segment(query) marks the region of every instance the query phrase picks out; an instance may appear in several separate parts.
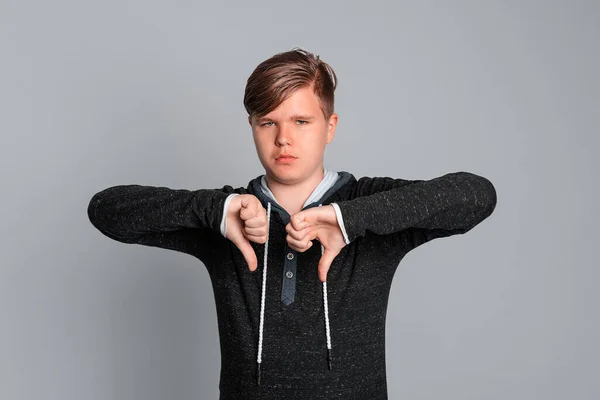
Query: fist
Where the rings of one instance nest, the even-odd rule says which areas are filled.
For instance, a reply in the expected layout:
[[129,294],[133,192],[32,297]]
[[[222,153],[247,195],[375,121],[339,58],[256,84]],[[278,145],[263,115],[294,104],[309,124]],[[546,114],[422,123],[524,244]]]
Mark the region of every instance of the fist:
[[314,207],[300,212],[294,215],[290,218],[290,222],[286,227],[287,236],[286,239],[290,247],[299,252],[304,252],[313,246],[312,240],[317,239],[323,247],[322,254],[318,267],[319,278],[322,282],[326,281],[328,271],[335,258],[346,244],[344,240],[343,234],[339,226],[335,210],[332,205],[320,207]]
[[242,194],[232,198],[228,207],[226,219],[226,237],[235,244],[244,257],[251,272],[257,269],[257,258],[253,248],[250,244],[250,241],[257,243],[263,244],[267,241],[268,228],[266,211],[258,198],[250,194]]

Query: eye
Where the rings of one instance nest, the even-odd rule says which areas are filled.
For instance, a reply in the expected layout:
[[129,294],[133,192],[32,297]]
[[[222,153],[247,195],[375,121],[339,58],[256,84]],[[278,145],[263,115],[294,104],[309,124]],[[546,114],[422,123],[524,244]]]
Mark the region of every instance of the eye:
[[295,121],[298,122],[302,125],[309,123],[307,122],[309,121],[300,120]]
[[272,124],[275,122],[269,121],[268,122],[262,123],[261,126],[273,126],[268,124]]

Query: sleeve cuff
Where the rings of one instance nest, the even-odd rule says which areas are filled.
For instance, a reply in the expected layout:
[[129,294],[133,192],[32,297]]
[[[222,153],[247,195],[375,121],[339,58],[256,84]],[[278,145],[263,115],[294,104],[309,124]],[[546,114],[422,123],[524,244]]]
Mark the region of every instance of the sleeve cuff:
[[335,211],[339,227],[344,237],[344,240],[346,244],[350,244],[350,241],[347,234],[344,224],[341,211],[337,203],[331,203]]
[[226,224],[227,216],[227,212],[231,199],[240,194],[234,193],[232,193],[226,198],[223,209],[223,214],[222,219],[220,225],[220,231],[223,237],[226,237],[227,226]]

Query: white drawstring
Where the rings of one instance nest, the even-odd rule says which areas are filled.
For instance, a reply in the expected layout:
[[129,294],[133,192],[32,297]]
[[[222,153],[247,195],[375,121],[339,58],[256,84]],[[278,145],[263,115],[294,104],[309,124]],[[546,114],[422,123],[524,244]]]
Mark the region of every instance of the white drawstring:
[[263,334],[264,318],[264,314],[266,291],[267,265],[268,247],[270,226],[271,204],[272,203],[268,202],[267,209],[267,239],[265,245],[263,267],[263,279],[262,283],[261,306],[260,316],[259,337],[258,351],[257,362],[257,384],[260,385],[261,376],[261,372],[260,368],[262,360],[262,350]]
[[[326,280],[323,284],[323,295],[324,309],[325,323],[327,346],[327,355],[328,367],[330,371],[332,368],[332,350],[329,321],[328,308],[327,285]],[[321,254],[324,255],[324,247],[321,243]],[[323,206],[319,203],[319,207]]]
[[[267,239],[265,245],[263,264],[263,274],[261,300],[259,335],[257,362],[257,384],[260,385],[261,381],[261,371],[262,353],[263,337],[264,315],[266,292],[267,262],[270,225],[271,203],[268,201],[267,208],[267,224],[268,228],[267,235]],[[327,283],[323,281],[323,299],[324,305],[325,325],[327,345],[327,354],[328,368],[332,370],[332,350],[329,321],[328,308],[327,287]],[[324,255],[324,247],[321,243],[321,255]]]
[[[328,367],[331,371],[332,367],[332,347],[331,342],[328,309],[327,284],[327,283],[323,281],[323,296],[324,302],[325,324],[326,331],[327,347],[327,351]],[[322,248],[322,255],[323,253],[323,245]]]

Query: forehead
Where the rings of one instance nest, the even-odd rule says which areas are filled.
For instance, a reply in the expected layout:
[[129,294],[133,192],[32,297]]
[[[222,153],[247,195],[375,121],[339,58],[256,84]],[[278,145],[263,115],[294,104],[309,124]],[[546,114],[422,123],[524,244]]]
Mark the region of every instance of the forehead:
[[267,114],[261,118],[276,118],[287,117],[293,115],[303,115],[315,117],[315,118],[322,114],[320,102],[319,98],[313,91],[311,87],[304,87],[296,90],[274,110]]

